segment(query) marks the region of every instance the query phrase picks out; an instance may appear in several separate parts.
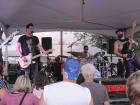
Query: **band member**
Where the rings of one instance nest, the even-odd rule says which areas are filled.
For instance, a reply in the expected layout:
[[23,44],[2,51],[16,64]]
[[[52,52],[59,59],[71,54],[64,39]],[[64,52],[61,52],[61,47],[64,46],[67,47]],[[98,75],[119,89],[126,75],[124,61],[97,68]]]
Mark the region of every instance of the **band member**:
[[83,48],[83,52],[86,54],[87,58],[90,57],[91,57],[91,55],[88,51],[89,49],[87,45],[86,44]]
[[133,35],[135,31],[134,31],[136,26],[136,22],[135,20],[132,24],[132,31],[131,36],[130,38],[126,38],[125,33],[123,29],[118,29],[116,32],[116,33],[118,37],[118,38],[114,44],[114,53],[119,57],[123,58],[126,71],[125,77],[127,78],[129,75],[135,71],[135,68],[140,69],[140,61],[136,54],[135,55],[133,51],[132,53],[132,48],[137,44],[133,39]]
[[[17,43],[17,51],[21,59],[25,62],[27,62],[27,58],[25,56],[29,55],[34,56],[40,53],[43,54],[45,54],[45,51],[39,43],[39,39],[35,36],[33,36],[33,31],[34,25],[31,23],[30,23],[26,25],[26,34],[20,37]],[[34,59],[29,67],[23,69],[23,70],[26,76],[27,75],[31,77],[29,78],[33,81],[31,82],[34,82],[36,75],[37,74],[39,70],[40,60],[41,59],[37,58],[35,59]]]
[[87,45],[86,44],[83,48],[84,57],[82,57],[78,60],[80,60],[80,64],[81,66],[87,63],[93,63],[91,54],[88,52],[89,49]]

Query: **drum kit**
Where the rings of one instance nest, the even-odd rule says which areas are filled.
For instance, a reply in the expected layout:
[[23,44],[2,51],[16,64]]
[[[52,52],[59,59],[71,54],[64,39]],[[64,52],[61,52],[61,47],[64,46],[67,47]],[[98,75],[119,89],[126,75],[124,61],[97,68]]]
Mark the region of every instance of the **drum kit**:
[[[72,55],[72,57],[64,56],[58,56],[61,58],[65,58],[66,60],[69,59],[75,59],[79,61],[81,66],[85,64],[89,63],[93,64],[96,68],[96,73],[95,77],[98,78],[104,77],[108,77],[108,73],[109,69],[108,61],[107,57],[100,53],[93,55],[95,56],[86,57],[88,56],[84,53],[82,52],[66,52]],[[57,77],[55,77],[55,69],[58,69],[54,66],[54,62],[52,63],[53,62],[48,62],[51,60],[47,60],[49,61],[44,65],[42,66],[42,70],[46,71],[47,74],[50,79],[50,81],[56,82],[57,81]],[[55,61],[56,63],[59,61]]]
[[104,52],[99,52],[94,55],[95,60],[94,64],[96,68],[100,71],[101,75],[101,77],[107,78],[112,75],[110,74],[111,72],[110,65],[107,55],[106,57]]
[[90,63],[94,65],[96,69],[95,79],[96,78],[102,78],[100,77],[108,78],[108,77],[110,74],[110,66],[107,56],[106,57],[104,52],[99,52],[93,56],[86,57],[88,56],[84,53],[82,52],[67,52],[69,53],[75,57],[74,59],[77,58],[75,59],[79,60],[81,66],[85,64]]
[[[69,53],[73,56],[72,59],[77,59],[80,63],[80,67],[85,64],[90,63],[94,65],[95,67],[95,61],[96,63],[94,56],[91,56],[87,57],[87,54],[86,54],[82,52],[67,52]],[[95,79],[96,78],[100,78],[101,76],[101,75],[100,71],[96,69]],[[81,68],[80,69],[81,71]]]

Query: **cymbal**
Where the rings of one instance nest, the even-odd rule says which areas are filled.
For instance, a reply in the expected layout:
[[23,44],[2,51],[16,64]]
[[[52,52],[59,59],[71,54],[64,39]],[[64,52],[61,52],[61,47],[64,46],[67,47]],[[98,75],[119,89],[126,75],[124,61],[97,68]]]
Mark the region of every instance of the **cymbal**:
[[67,56],[62,55],[62,56],[59,57],[66,58],[70,58]]
[[66,52],[69,53],[76,57],[82,58],[86,58],[87,55],[85,53],[81,52]]
[[101,57],[105,55],[105,52],[98,52],[94,54],[94,57],[101,56]]

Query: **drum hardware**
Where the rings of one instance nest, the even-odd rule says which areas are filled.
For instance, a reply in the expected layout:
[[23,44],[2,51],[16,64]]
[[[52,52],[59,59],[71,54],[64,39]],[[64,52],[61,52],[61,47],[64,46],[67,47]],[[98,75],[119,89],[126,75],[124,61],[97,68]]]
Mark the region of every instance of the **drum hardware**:
[[115,64],[113,62],[112,64],[111,62],[110,67],[111,76],[117,76],[117,69]]
[[43,68],[41,70],[45,72],[48,78],[50,84],[51,83],[55,83],[57,80],[54,75],[54,73],[51,69],[51,67],[54,65],[50,64],[49,65],[45,65],[41,67]]
[[96,67],[101,73],[101,77],[103,77],[108,78],[110,75],[109,71],[110,72],[111,72],[110,69],[110,65],[107,57],[103,55],[105,55],[106,54],[99,52],[97,54],[96,53],[94,57],[95,59],[95,63],[94,64]]

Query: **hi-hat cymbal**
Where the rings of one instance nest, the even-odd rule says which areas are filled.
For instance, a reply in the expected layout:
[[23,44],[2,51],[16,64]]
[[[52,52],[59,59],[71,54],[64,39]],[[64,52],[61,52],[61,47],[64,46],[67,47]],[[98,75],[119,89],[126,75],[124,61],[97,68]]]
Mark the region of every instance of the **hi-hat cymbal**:
[[71,54],[75,57],[84,58],[86,58],[87,55],[85,53],[81,52],[66,52]]

